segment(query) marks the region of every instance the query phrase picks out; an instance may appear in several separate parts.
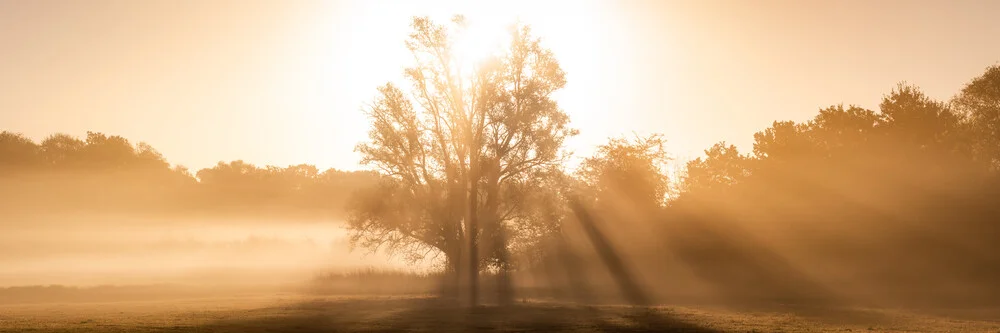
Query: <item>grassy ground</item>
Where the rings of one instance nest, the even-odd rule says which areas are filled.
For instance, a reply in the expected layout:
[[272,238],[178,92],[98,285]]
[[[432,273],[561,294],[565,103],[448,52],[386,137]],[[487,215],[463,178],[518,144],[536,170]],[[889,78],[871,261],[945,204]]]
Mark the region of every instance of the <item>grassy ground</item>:
[[267,296],[211,298],[167,301],[0,305],[0,332],[348,332],[359,331],[372,332],[416,331],[431,332],[492,331],[548,332],[556,331],[624,332],[1000,332],[1000,322],[904,313],[899,311],[790,308],[761,311],[738,311],[715,308],[675,307],[669,306],[646,308],[619,306],[582,306],[562,303],[528,302],[506,307],[458,308],[445,301],[427,297],[308,297],[289,294],[276,294]]

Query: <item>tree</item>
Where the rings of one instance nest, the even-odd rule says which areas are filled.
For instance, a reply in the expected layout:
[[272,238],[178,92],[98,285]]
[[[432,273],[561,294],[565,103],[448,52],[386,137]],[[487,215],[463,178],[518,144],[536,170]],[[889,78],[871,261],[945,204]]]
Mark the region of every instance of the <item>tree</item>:
[[584,192],[590,194],[589,201],[596,207],[609,211],[636,211],[645,212],[660,207],[666,202],[669,185],[669,179],[663,170],[669,158],[664,149],[665,140],[662,135],[656,134],[646,137],[637,137],[631,140],[620,138],[610,139],[608,143],[598,147],[597,154],[584,160],[578,172],[578,176],[589,188]]
[[995,169],[1000,168],[1000,64],[989,67],[981,76],[975,78],[965,86],[953,102],[965,118],[973,136],[973,148],[976,156],[990,165]]
[[732,186],[742,181],[750,175],[750,158],[740,154],[735,145],[728,145],[724,142],[720,142],[705,151],[705,158],[700,157],[687,163],[686,167],[687,173],[684,179],[683,190],[688,192],[714,189]]
[[81,161],[81,155],[86,143],[74,137],[64,134],[59,133],[48,136],[41,144],[42,154],[48,166],[60,169],[65,169],[78,166]]
[[[565,85],[564,74],[552,53],[543,47],[527,26],[511,26],[509,43],[498,52],[469,69],[456,48],[468,23],[458,15],[449,26],[437,24],[426,18],[413,18],[413,31],[406,43],[415,60],[415,65],[404,71],[411,86],[408,93],[390,83],[380,88],[378,97],[368,110],[372,125],[368,141],[356,147],[364,162],[388,176],[379,193],[395,198],[385,205],[368,205],[356,202],[350,224],[360,245],[387,244],[415,244],[441,251],[453,272],[458,272],[460,257],[467,258],[472,304],[476,302],[477,276],[480,269],[479,238],[486,235],[496,248],[489,251],[503,256],[507,246],[506,234],[512,221],[510,212],[519,210],[521,203],[517,195],[530,176],[541,170],[559,165],[565,156],[562,152],[563,140],[577,132],[568,127],[569,118],[551,98],[551,94]],[[499,263],[508,262],[506,258],[497,258]],[[468,243],[463,252],[462,239]]]
[[754,134],[755,141],[753,148],[754,155],[759,159],[767,158],[773,160],[781,160],[794,158],[813,152],[812,143],[808,136],[803,134],[808,128],[806,124],[797,124],[791,121],[775,121],[771,126],[763,131]]
[[139,167],[155,170],[169,170],[170,164],[165,159],[160,152],[147,143],[143,142],[139,142],[135,147],[136,163]]
[[39,147],[30,139],[19,133],[15,133],[4,131],[0,133],[0,170],[8,168],[19,169],[31,168],[37,166],[39,159]]
[[[669,179],[665,172],[666,163],[669,159],[664,148],[665,141],[662,135],[655,134],[645,137],[636,137],[632,139],[613,138],[606,144],[599,146],[595,155],[584,160],[577,172],[580,187],[567,200],[580,233],[590,244],[627,301],[635,305],[646,305],[649,301],[648,296],[639,285],[623,254],[621,245],[627,241],[633,243],[646,241],[636,233],[648,232],[656,229],[651,222],[657,219],[666,203],[669,186]],[[601,220],[615,222],[615,228],[610,232],[602,229]],[[566,267],[572,271],[576,270],[576,263],[568,263]],[[565,257],[572,260],[572,255]]]
[[807,125],[810,140],[815,143],[817,149],[829,156],[833,154],[863,150],[876,139],[879,124],[886,122],[883,116],[870,110],[851,105],[846,108],[842,105],[836,105],[821,110]]
[[880,104],[880,108],[882,116],[879,126],[886,132],[892,142],[919,150],[927,150],[950,151],[955,149],[958,143],[960,124],[958,115],[945,104],[930,98],[916,87],[901,82],[895,89],[885,96]]
[[120,136],[108,136],[102,133],[88,131],[82,155],[86,164],[90,167],[102,170],[119,170],[129,167],[135,160],[135,150],[128,140]]

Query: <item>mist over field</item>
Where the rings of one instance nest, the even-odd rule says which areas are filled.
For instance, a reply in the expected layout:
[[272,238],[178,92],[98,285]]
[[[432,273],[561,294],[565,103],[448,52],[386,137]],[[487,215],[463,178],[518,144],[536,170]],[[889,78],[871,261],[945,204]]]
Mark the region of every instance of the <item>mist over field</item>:
[[784,0],[478,1],[432,0],[392,1],[32,1],[0,0],[0,332],[561,332],[1000,332],[1000,45],[989,38],[1000,35],[1000,2],[913,0],[810,2]]
[[400,264],[387,261],[383,256],[365,255],[364,251],[350,252],[345,232],[338,222],[298,221],[262,221],[206,219],[177,220],[144,218],[67,216],[30,220],[16,220],[5,226],[0,235],[0,263],[4,268],[0,281],[1,286],[38,285],[74,285],[153,284],[157,283],[262,284],[301,282],[320,272],[340,270],[347,271],[368,268],[398,268]]

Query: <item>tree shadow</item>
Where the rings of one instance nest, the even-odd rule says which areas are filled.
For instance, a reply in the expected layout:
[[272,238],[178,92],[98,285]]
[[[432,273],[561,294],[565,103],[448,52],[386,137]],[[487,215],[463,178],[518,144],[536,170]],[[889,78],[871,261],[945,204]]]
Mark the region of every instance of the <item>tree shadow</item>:
[[459,332],[482,331],[517,332],[557,332],[561,331],[586,332],[719,332],[714,330],[676,319],[655,308],[620,306],[593,307],[568,304],[546,303],[526,303],[504,306],[483,306],[475,308],[462,307],[450,300],[438,298],[410,298],[406,299],[386,299],[320,300],[304,302],[292,305],[254,310],[245,313],[239,318],[229,319],[189,328],[198,332],[352,332],[356,331],[373,332]]

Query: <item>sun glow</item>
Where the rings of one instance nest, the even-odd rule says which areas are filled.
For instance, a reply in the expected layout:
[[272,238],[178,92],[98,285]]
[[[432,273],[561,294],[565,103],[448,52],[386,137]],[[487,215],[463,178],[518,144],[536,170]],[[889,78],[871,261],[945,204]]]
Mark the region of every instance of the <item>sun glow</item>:
[[463,73],[472,73],[478,65],[494,56],[501,54],[504,50],[505,46],[510,40],[509,35],[505,26],[496,24],[490,24],[467,20],[465,27],[456,37],[455,48],[454,52]]
[[[541,38],[542,46],[552,50],[566,74],[567,86],[553,94],[560,106],[571,118],[572,126],[583,130],[580,135],[567,142],[569,148],[584,157],[593,147],[604,142],[607,137],[622,134],[613,128],[618,120],[606,111],[621,108],[614,101],[623,91],[609,91],[606,82],[621,80],[622,73],[634,72],[624,53],[630,40],[621,38],[622,23],[613,6],[595,0],[583,0],[570,2],[537,0],[514,0],[502,2],[443,0],[381,1],[351,1],[345,10],[351,13],[341,25],[351,27],[340,31],[353,47],[343,51],[343,75],[353,78],[345,94],[345,108],[354,109],[370,100],[374,93],[374,88],[388,82],[406,83],[402,69],[413,64],[413,56],[403,43],[411,31],[409,24],[412,17],[425,16],[438,23],[450,22],[456,15],[463,15],[467,25],[456,43],[454,52],[463,76],[474,72],[474,67],[495,53],[504,52],[510,37],[509,27],[517,23],[529,26],[533,36]],[[364,137],[363,126],[349,128],[359,137]],[[361,113],[357,113],[357,124],[365,124]]]

